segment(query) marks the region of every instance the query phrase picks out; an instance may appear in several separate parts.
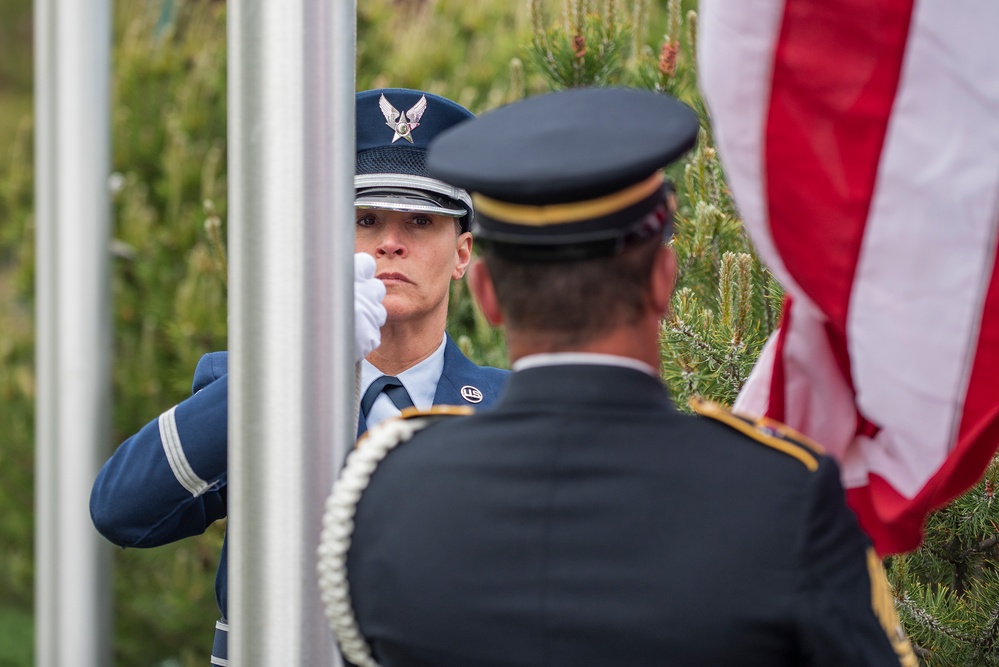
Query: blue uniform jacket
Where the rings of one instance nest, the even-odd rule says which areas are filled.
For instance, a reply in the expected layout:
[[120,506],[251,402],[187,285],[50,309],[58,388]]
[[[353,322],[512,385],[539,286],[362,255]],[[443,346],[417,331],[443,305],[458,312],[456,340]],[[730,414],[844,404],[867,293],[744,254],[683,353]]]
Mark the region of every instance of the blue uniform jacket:
[[[211,523],[227,515],[227,351],[206,354],[200,361],[194,375],[192,396],[144,426],[140,431],[121,444],[100,471],[93,486],[90,501],[91,516],[98,531],[111,542],[122,547],[155,547],[204,532]],[[444,364],[434,400],[434,404],[469,405],[478,408],[488,407],[496,401],[510,371],[476,365],[464,356],[452,339],[448,336],[444,354]],[[216,579],[216,596],[222,615],[226,617],[227,580],[226,547],[224,542]],[[461,388],[467,385],[477,388],[482,394],[482,401],[473,405],[462,397]]]

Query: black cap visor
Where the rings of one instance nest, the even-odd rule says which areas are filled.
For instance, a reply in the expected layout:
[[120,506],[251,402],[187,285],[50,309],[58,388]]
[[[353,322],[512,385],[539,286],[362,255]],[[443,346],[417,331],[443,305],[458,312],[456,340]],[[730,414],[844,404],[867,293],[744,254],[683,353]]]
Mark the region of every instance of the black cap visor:
[[365,188],[355,192],[355,208],[362,208],[408,212],[419,212],[457,218],[463,217],[468,213],[463,205],[447,197],[415,189],[391,187]]

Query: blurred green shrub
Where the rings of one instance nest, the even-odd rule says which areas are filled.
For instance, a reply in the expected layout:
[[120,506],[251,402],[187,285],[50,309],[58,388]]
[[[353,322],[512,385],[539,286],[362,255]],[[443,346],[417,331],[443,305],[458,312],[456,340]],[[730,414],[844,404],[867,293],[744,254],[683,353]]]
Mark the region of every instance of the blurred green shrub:
[[30,47],[32,36],[32,17],[30,0],[0,0],[0,93],[12,90],[18,91],[30,89],[32,80],[32,55]]
[[33,561],[33,489],[32,423],[34,388],[32,312],[30,299],[31,279],[24,266],[32,261],[32,245],[22,240],[31,209],[33,184],[31,144],[30,92],[32,79],[31,62],[31,3],[23,0],[0,0],[0,433],[4,434],[0,442],[0,666],[29,667],[33,658],[32,629]]

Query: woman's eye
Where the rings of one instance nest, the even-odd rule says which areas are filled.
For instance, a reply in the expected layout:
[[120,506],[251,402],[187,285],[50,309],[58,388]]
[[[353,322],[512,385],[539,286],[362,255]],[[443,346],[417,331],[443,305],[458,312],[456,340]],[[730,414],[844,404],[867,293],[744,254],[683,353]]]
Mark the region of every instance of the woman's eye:
[[356,219],[356,225],[360,227],[370,227],[377,223],[375,216],[371,215],[364,215],[366,216],[361,216]]
[[412,220],[413,224],[417,226],[422,227],[430,226],[433,222],[432,218],[425,216],[415,216]]

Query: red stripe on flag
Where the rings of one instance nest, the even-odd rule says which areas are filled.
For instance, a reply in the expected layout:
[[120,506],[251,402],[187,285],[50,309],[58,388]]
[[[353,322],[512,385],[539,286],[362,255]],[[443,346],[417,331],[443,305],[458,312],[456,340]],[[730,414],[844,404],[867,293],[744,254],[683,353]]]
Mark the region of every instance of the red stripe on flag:
[[766,410],[766,415],[773,419],[783,422],[787,420],[786,403],[786,388],[787,382],[784,358],[784,351],[787,333],[791,330],[792,308],[792,298],[785,294],[780,321],[777,330],[777,339],[769,390],[768,406]]
[[772,236],[787,270],[842,334],[844,328],[854,271],[875,184],[877,168],[900,75],[914,0],[883,0],[874,4],[866,0],[787,0],[777,47],[765,142],[766,186]]
[[968,381],[968,391],[964,398],[960,427],[957,436],[959,447],[966,441],[970,441],[968,445],[975,453],[961,470],[957,471],[939,491],[935,504],[939,506],[960,494],[964,489],[978,481],[999,441],[999,437],[994,432],[995,426],[989,424],[997,419],[996,413],[999,408],[999,385],[994,374],[999,367],[999,274],[993,256],[992,275],[982,308],[982,321],[979,327],[978,339],[972,364],[971,376]]
[[846,489],[848,503],[855,513],[862,528],[869,536],[876,551],[881,555],[910,551],[918,546],[921,540],[922,525],[925,513],[917,511],[912,501],[898,494],[893,487],[878,475],[870,474],[867,486]]
[[847,502],[857,515],[861,526],[870,537],[878,554],[902,553],[917,548],[921,542],[923,521],[928,513],[944,505],[966,491],[977,482],[993,455],[999,436],[999,405],[995,405],[958,444],[944,464],[913,500],[901,496],[884,478],[871,473],[868,486],[847,489]]

